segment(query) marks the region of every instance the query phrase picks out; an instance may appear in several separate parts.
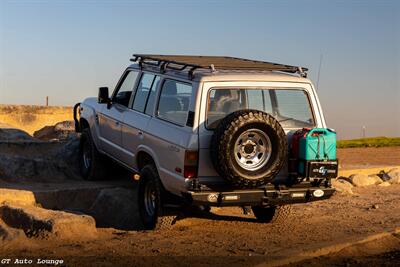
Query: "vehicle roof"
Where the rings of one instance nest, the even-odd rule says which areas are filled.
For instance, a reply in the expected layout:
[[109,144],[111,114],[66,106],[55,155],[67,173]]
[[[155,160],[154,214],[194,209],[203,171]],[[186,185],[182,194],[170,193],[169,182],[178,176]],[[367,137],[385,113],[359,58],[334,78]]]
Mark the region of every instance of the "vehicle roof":
[[[205,69],[200,69],[193,75],[193,79],[189,79],[188,72],[177,71],[173,70],[169,70],[161,74],[176,77],[180,79],[196,81],[201,82],[224,81],[274,81],[308,83],[312,82],[308,79],[295,74],[277,71],[259,70],[215,70],[213,73]],[[136,63],[130,65],[129,68],[140,69],[146,70],[157,73],[161,73],[157,67],[147,66],[145,68],[138,66],[140,65]]]

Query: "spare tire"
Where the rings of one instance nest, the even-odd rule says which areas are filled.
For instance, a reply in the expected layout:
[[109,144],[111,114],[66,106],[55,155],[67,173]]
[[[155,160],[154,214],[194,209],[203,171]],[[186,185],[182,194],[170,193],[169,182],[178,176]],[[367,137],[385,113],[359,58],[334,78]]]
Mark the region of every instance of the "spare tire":
[[226,179],[234,185],[243,188],[258,187],[271,182],[282,168],[287,158],[288,145],[286,135],[280,123],[271,115],[261,111],[253,110],[242,110],[230,114],[221,121],[217,127],[211,141],[211,157],[214,167],[220,176]]

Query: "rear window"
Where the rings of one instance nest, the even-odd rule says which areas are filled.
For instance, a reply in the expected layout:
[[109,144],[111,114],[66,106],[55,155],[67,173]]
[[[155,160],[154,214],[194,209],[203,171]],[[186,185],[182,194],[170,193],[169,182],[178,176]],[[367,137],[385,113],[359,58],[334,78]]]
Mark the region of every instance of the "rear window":
[[192,85],[172,80],[167,79],[163,83],[159,100],[157,115],[160,118],[174,123],[182,126],[186,124],[188,117],[189,106],[192,93]]
[[266,112],[275,117],[281,124],[285,128],[292,128],[315,127],[315,122],[308,96],[304,90],[300,89],[238,89],[232,88],[230,89],[212,89],[209,94],[208,109],[206,123],[207,129],[215,129],[222,119],[231,113],[239,110],[250,109],[254,109]]

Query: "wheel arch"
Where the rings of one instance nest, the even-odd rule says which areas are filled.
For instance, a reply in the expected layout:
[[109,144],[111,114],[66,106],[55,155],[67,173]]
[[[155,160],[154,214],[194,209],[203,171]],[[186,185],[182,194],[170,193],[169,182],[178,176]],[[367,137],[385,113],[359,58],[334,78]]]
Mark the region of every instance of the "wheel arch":
[[89,122],[84,118],[80,118],[80,127],[83,131],[83,129],[90,128]]
[[148,164],[152,164],[157,167],[156,164],[156,163],[152,155],[146,151],[144,150],[142,150],[137,153],[137,161],[136,159],[137,168],[140,172],[143,168],[143,167],[147,165]]
[[153,164],[157,171],[162,185],[164,186],[164,184],[161,173],[160,174],[159,163],[157,156],[148,148],[143,146],[139,146],[136,158],[136,162],[137,170],[140,172],[144,166],[145,166],[149,164]]

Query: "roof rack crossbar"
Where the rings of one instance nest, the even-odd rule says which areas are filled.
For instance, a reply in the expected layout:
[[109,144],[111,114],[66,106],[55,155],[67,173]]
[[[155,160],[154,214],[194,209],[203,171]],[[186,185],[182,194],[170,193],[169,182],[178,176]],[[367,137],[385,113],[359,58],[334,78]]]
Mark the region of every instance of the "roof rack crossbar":
[[163,73],[168,69],[178,71],[183,71],[188,70],[189,79],[194,79],[194,72],[198,69],[208,69],[212,72],[219,70],[248,70],[261,71],[265,70],[272,71],[277,71],[289,73],[296,73],[302,77],[307,77],[307,68],[268,62],[258,61],[254,60],[230,57],[200,56],[176,56],[136,54],[134,54],[130,61],[137,62],[142,69],[144,64],[149,66],[158,67],[160,72]]

